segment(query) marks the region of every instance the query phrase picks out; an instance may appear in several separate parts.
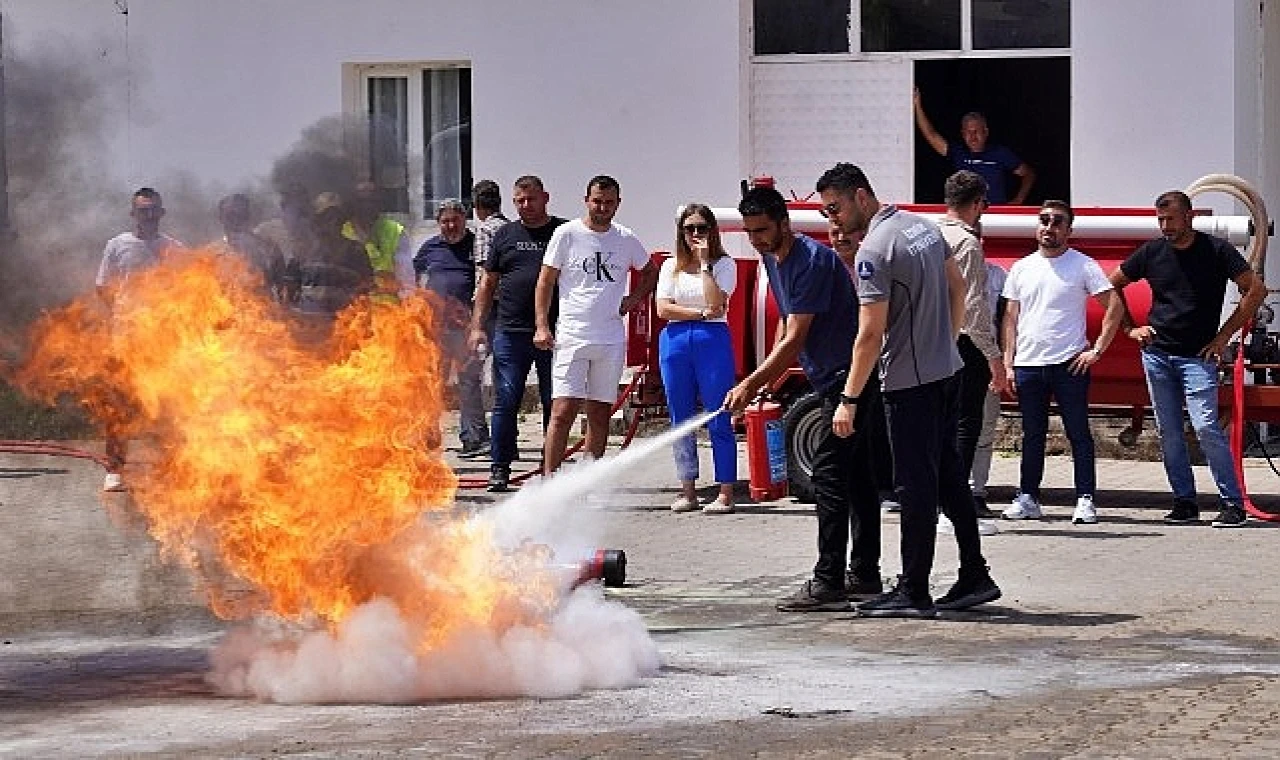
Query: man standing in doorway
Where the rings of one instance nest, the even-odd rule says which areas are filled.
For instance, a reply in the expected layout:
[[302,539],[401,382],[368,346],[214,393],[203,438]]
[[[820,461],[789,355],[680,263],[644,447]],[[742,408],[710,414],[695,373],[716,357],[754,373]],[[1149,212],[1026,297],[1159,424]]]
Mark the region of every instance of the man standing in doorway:
[[[1110,344],[1120,324],[1124,308],[1097,262],[1068,245],[1074,214],[1065,202],[1050,199],[1043,204],[1038,219],[1038,250],[1013,263],[1003,293],[1007,301],[1004,329],[1005,364],[1012,389],[1016,394],[1024,423],[1019,493],[1003,516],[1012,520],[1041,518],[1040,487],[1043,473],[1050,398],[1056,401],[1072,453],[1076,501],[1072,524],[1092,524],[1098,522],[1095,508],[1096,472],[1094,442],[1088,421],[1088,397],[1090,370]],[[1092,295],[1106,310],[1098,341],[1090,346],[1086,331],[1087,303]]]
[[[517,458],[517,420],[531,367],[536,367],[542,414],[544,437],[548,427],[552,404],[551,351],[534,346],[535,318],[535,291],[547,245],[554,232],[566,220],[547,214],[549,197],[540,178],[528,174],[515,181],[513,199],[519,218],[517,222],[504,225],[494,235],[479,286],[472,318],[468,345],[473,353],[487,338],[487,328],[495,312],[492,340],[494,403],[491,415],[490,473],[488,491],[501,492],[508,490],[512,464]],[[553,332],[556,325],[556,295],[553,291],[548,323]]]
[[[902,574],[895,588],[858,606],[859,615],[875,617],[929,618],[939,609],[957,610],[996,600],[1001,594],[981,553],[980,536],[967,474],[960,460],[956,432],[961,361],[955,345],[964,310],[965,281],[937,226],[918,216],[879,202],[861,168],[842,162],[823,174],[816,184],[826,215],[849,234],[866,233],[856,258],[859,319],[851,362],[832,425],[836,435],[850,436],[862,422],[857,416],[878,360],[894,467],[894,488],[901,505]],[[935,603],[930,594],[929,578],[933,563],[939,505],[952,522],[960,556],[959,580]]]
[[[165,211],[160,193],[149,187],[142,187],[132,195],[130,216],[133,221],[133,228],[110,239],[105,246],[96,280],[97,294],[114,314],[127,302],[130,276],[157,264],[166,252],[184,248],[180,242],[160,232],[159,227]],[[118,423],[108,419],[105,425],[107,471],[102,490],[112,492],[127,490],[122,474],[127,454],[127,442],[117,429]]]
[[[1193,523],[1199,520],[1195,483],[1183,434],[1183,409],[1184,403],[1218,489],[1221,505],[1213,527],[1234,527],[1246,524],[1243,496],[1228,443],[1218,421],[1218,364],[1229,339],[1254,315],[1266,296],[1266,286],[1228,241],[1194,230],[1191,199],[1179,190],[1161,194],[1154,204],[1162,236],[1142,245],[1111,274],[1110,281],[1119,295],[1129,283],[1146,278],[1153,293],[1147,326],[1136,326],[1126,308],[1123,320],[1129,336],[1142,345],[1142,358],[1161,442],[1163,463],[1174,497],[1173,509],[1164,519],[1171,523]],[[1235,282],[1243,296],[1227,321],[1218,328],[1227,281]]]
[[[558,226],[548,243],[535,294],[535,347],[554,350],[552,388],[552,411],[544,448],[544,474],[556,473],[564,457],[569,430],[580,409],[585,408],[587,421],[586,452],[600,459],[606,446],[611,406],[616,399],[625,357],[625,327],[622,318],[646,300],[656,285],[658,269],[637,237],[627,228],[612,222],[621,201],[619,182],[608,175],[599,175],[588,181],[585,216]],[[626,295],[628,271],[634,269],[642,274],[635,290]],[[558,322],[553,333],[551,323],[552,300],[558,301]]]
[[[978,230],[981,216],[986,207],[987,182],[979,175],[965,169],[950,176],[943,187],[947,211],[938,226],[965,281],[965,309],[957,346],[964,365],[960,373],[961,385],[958,424],[958,441],[964,472],[971,471],[978,440],[982,432],[985,405],[989,386],[1003,392],[1007,384],[1001,352],[997,345],[995,327],[986,293],[986,262]],[[975,507],[979,518],[994,517],[985,501],[975,498]]]
[[[1035,171],[1006,146],[988,143],[989,129],[985,116],[977,111],[967,112],[961,119],[961,142],[953,142],[946,139],[934,127],[925,112],[918,89],[913,91],[913,108],[917,125],[929,145],[940,155],[948,159],[956,170],[970,170],[982,176],[988,184],[987,200],[993,204],[1021,205],[1025,202],[1036,177]],[[1018,190],[1010,196],[1007,187],[1006,176],[1009,172],[1021,179]]]
[[[729,392],[725,406],[736,413],[745,409],[757,393],[799,360],[813,389],[821,396],[824,419],[814,453],[812,479],[818,523],[818,558],[812,576],[798,591],[777,601],[781,611],[847,611],[850,599],[864,599],[881,593],[879,499],[872,463],[870,416],[879,412],[877,380],[870,380],[864,395],[867,402],[858,410],[858,435],[836,436],[830,423],[841,403],[840,399],[858,321],[856,297],[851,279],[836,253],[811,238],[793,233],[784,197],[772,187],[750,189],[738,206],[748,239],[762,257],[771,290],[785,322],[785,331],[764,362]],[[844,555],[852,531],[853,543],[847,574]]]

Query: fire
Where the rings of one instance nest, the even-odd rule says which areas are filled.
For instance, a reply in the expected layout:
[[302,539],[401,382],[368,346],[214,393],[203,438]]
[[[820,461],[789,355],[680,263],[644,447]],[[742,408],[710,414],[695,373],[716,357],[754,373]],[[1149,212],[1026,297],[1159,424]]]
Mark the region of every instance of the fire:
[[333,629],[362,604],[383,596],[394,603],[415,633],[420,651],[476,627],[494,630],[539,619],[537,606],[550,602],[546,562],[498,550],[481,524],[456,517],[451,509],[457,480],[442,458],[438,423],[446,409],[429,301],[416,296],[397,306],[360,301],[340,314],[329,340],[314,346],[299,336],[281,310],[262,294],[262,284],[236,259],[198,250],[168,258],[149,271],[132,275],[110,316],[89,296],[43,318],[33,333],[32,349],[16,380],[26,392],[49,400],[70,392],[82,400],[96,418],[156,452],[146,468],[128,473],[136,503],[165,552],[193,570],[215,613],[238,620],[267,610],[294,622],[321,621]]

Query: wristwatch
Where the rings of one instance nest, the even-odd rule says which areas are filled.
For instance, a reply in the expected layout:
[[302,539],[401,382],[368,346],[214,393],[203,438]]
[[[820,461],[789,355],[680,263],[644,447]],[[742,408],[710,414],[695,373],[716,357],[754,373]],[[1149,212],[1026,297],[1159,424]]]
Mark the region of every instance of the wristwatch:
[[705,321],[708,317],[709,311],[706,307],[700,309],[700,318]]
[[845,405],[855,405],[860,403],[860,396],[851,396],[841,393],[839,396],[840,404]]

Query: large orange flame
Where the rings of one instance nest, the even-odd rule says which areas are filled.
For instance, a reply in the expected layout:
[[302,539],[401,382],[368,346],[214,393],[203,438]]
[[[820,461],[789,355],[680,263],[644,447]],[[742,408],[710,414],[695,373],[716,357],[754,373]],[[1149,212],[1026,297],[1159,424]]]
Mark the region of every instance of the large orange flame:
[[289,318],[263,295],[262,285],[237,258],[197,250],[170,257],[153,269],[132,275],[110,315],[88,296],[42,319],[34,330],[31,354],[16,378],[27,392],[47,399],[74,393],[108,428],[155,445],[154,463],[130,475],[137,504],[162,548],[194,570],[216,614],[237,619],[265,610],[297,621],[320,619],[331,626],[347,617],[355,606],[379,596],[391,598],[427,647],[471,626],[511,626],[526,614],[529,575],[509,567],[513,555],[496,550],[480,525],[451,516],[456,479],[441,457],[438,423],[445,409],[431,303],[416,295],[395,306],[359,301],[338,316],[329,339],[315,346],[300,339]]

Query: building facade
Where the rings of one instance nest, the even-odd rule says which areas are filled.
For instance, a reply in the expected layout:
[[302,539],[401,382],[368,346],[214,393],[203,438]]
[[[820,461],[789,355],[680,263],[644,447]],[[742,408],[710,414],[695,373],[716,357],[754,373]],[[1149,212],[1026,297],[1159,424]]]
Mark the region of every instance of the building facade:
[[[1280,209],[1280,3],[1273,0],[651,0],[490,0],[468,3],[420,0],[2,0],[6,60],[64,49],[91,49],[109,75],[116,109],[102,163],[128,189],[182,171],[226,186],[264,175],[310,125],[337,115],[373,128],[360,138],[388,208],[418,222],[429,218],[432,200],[464,194],[474,178],[495,178],[505,189],[522,173],[543,176],[558,214],[576,215],[587,178],[605,172],[621,180],[624,202],[618,220],[634,227],[651,248],[670,247],[674,206],[690,199],[731,206],[743,176],[774,175],[781,189],[805,196],[821,170],[842,159],[860,163],[886,200],[934,200],[945,167],[920,139],[911,117],[914,86],[943,134],[956,137],[960,112],[986,111],[994,139],[1009,144],[1041,174],[1033,199],[1062,195],[1079,205],[1146,205],[1157,193],[1213,172],[1233,172],[1254,183]],[[1204,203],[1227,212],[1231,201],[1205,198]]]

